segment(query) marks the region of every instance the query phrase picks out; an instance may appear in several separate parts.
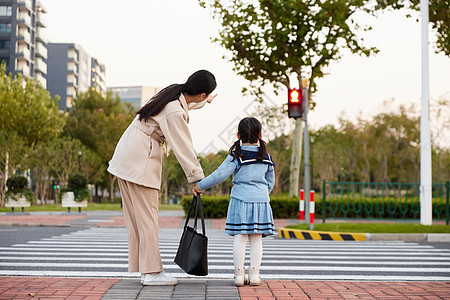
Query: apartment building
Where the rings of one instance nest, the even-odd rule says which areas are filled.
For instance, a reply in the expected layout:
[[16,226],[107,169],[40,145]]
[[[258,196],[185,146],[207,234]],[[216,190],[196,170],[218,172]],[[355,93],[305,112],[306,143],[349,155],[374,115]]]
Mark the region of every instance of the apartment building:
[[71,107],[73,98],[79,93],[85,92],[91,87],[103,94],[106,94],[105,65],[89,55],[80,45],[73,43],[48,43],[48,56],[47,63],[48,67],[47,78],[47,88],[53,98],[56,94],[60,96],[60,110],[64,110]]
[[46,22],[45,16],[46,11],[40,0],[0,0],[0,61],[6,63],[6,71],[14,76],[18,73],[22,73],[25,77],[34,78],[40,82],[45,89],[47,85],[46,79],[47,67],[46,60],[48,55],[46,46],[48,41],[45,34]]
[[101,62],[97,59],[92,57],[91,60],[91,82],[90,86],[97,91],[103,95],[106,95],[107,90],[106,83],[106,76],[105,78],[106,71],[105,64]]
[[122,102],[130,103],[137,110],[147,102],[147,101],[162,89],[158,87],[144,86],[123,86],[121,87],[109,87],[107,91],[111,91],[114,95],[118,95]]

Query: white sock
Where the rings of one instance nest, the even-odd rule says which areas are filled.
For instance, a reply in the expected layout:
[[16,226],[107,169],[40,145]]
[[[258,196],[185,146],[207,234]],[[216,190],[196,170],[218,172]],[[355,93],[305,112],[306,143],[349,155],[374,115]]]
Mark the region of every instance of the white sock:
[[262,258],[263,249],[262,248],[262,234],[249,234],[250,252],[250,267],[253,268],[259,269],[261,264]]
[[249,235],[247,234],[236,234],[235,236],[234,234],[233,251],[233,257],[235,270],[240,269],[244,269],[245,252],[248,239]]

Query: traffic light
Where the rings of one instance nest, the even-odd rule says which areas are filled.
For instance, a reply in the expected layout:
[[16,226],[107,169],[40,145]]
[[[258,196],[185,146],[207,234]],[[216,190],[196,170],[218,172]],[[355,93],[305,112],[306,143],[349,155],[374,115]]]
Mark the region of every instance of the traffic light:
[[303,106],[303,102],[302,89],[298,90],[294,88],[295,89],[289,89],[288,92],[288,116],[291,118],[302,118],[303,116],[303,110],[304,110]]
[[58,181],[54,180],[53,181],[53,189],[55,190],[59,190],[59,186]]

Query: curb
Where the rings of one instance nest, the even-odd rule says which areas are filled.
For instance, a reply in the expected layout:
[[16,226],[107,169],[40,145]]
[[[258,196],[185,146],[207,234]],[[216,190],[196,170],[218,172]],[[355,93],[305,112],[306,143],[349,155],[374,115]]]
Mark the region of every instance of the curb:
[[94,225],[74,224],[58,224],[38,223],[18,223],[4,222],[0,222],[0,227],[62,227],[69,228],[67,227],[80,228],[101,227],[124,227],[122,226],[98,226]]
[[418,233],[420,234],[412,233],[348,233],[332,232],[314,231],[283,228],[278,229],[279,238],[293,239],[310,240],[354,241],[393,241],[416,242],[450,242],[450,234],[428,233]]
[[347,233],[329,232],[319,231],[303,230],[282,228],[278,230],[279,232],[279,237],[289,239],[316,240],[322,240],[345,241],[367,241],[366,234],[362,233]]

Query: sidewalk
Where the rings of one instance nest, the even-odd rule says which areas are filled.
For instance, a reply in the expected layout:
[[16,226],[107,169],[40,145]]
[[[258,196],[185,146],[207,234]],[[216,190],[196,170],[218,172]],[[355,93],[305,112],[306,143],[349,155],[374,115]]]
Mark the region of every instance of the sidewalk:
[[[31,212],[27,215],[0,213],[0,226],[49,226],[72,227],[125,227],[124,219],[122,211],[85,211],[81,213],[75,212],[68,214],[65,212]],[[176,210],[171,211],[160,211],[159,216],[159,224],[160,228],[183,228],[184,224],[184,211]],[[212,229],[225,230],[225,218],[221,219],[207,219],[205,224],[208,229]],[[292,224],[297,224],[299,220],[293,219],[275,219],[275,227],[280,228]]]
[[138,279],[95,279],[59,278],[8,277],[0,277],[0,300],[13,299],[70,299],[74,300],[115,299],[119,300],[138,299],[224,299],[261,300],[310,299],[314,300],[325,299],[396,299],[450,299],[450,283],[436,282],[366,282],[344,281],[308,281],[286,280],[267,280],[257,287],[248,286],[236,288],[231,280],[183,279],[175,287],[171,286],[154,287],[141,285]]

